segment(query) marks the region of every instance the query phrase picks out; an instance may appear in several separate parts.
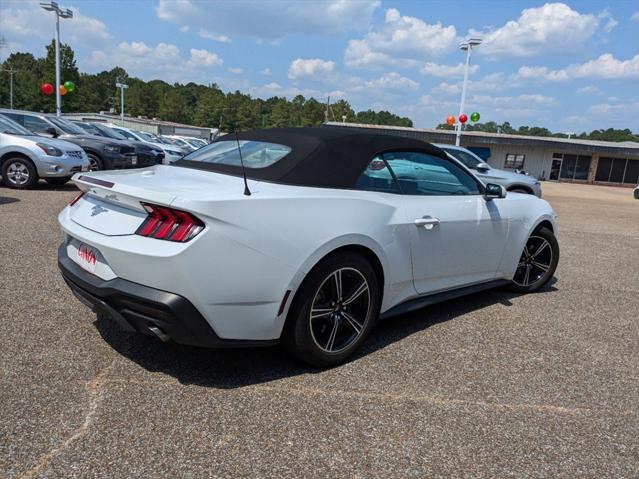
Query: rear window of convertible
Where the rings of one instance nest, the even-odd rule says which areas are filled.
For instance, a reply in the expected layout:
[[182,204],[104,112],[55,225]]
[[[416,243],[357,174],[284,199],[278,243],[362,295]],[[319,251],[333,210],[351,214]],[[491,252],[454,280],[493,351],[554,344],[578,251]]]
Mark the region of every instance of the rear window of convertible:
[[184,159],[193,162],[200,162],[206,164],[212,164],[229,165],[241,167],[240,154],[240,149],[245,168],[253,168],[255,169],[264,168],[274,164],[292,151],[290,147],[284,145],[259,141],[239,140],[239,149],[237,140],[222,140],[210,144],[185,156]]

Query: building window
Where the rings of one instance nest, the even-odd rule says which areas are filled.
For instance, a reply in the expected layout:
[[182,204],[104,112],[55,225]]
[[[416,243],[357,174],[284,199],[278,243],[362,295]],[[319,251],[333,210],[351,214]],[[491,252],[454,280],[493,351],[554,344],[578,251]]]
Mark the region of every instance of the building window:
[[504,167],[511,169],[523,169],[525,159],[525,155],[521,154],[506,154],[506,157]]
[[585,155],[578,155],[554,153],[553,155],[553,159],[561,159],[561,166],[559,175],[560,179],[571,180],[576,180],[587,181],[591,162],[591,156]]
[[597,167],[595,179],[597,181],[616,183],[637,184],[639,181],[639,160],[614,158],[600,158]]

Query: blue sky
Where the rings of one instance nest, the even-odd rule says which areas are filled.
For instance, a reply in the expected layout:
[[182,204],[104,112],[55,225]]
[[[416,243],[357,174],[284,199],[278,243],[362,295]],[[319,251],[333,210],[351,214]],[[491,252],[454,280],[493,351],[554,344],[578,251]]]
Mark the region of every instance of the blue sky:
[[[432,127],[458,111],[464,55],[456,45],[468,35],[482,36],[484,43],[474,52],[465,112],[480,111],[482,120],[544,126],[556,131],[573,132],[609,127],[639,129],[639,0],[543,2],[499,1],[281,0],[244,1],[148,0],[66,0],[58,3],[75,11],[75,18],[62,23],[62,40],[73,45],[81,71],[96,72],[120,65],[132,75],[148,80],[157,78],[170,82],[217,83],[223,90],[239,90],[257,97],[302,95],[347,100],[357,109],[383,109],[411,117],[417,127]],[[8,45],[0,53],[2,60],[12,51],[29,51],[41,56],[54,31],[53,15],[40,9],[36,0],[1,0],[0,30]]]

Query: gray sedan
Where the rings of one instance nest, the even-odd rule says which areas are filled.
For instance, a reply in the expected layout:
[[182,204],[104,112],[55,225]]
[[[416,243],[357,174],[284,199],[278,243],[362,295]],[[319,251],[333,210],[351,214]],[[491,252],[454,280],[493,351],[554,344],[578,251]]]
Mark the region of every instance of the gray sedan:
[[491,167],[479,157],[469,150],[465,148],[446,144],[434,144],[439,148],[443,150],[455,159],[462,162],[466,166],[472,170],[475,174],[484,184],[489,183],[496,183],[502,185],[509,191],[531,194],[541,197],[541,183],[537,180],[525,174],[507,171]]

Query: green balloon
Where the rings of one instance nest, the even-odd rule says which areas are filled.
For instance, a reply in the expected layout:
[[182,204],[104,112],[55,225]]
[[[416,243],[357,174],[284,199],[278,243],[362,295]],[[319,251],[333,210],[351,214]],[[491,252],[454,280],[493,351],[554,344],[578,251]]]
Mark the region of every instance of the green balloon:
[[477,122],[480,118],[480,114],[477,112],[473,112],[470,116],[471,121],[473,122]]
[[69,92],[73,92],[75,88],[75,84],[74,83],[70,81],[66,81],[65,83],[64,81],[64,86],[67,90]]

